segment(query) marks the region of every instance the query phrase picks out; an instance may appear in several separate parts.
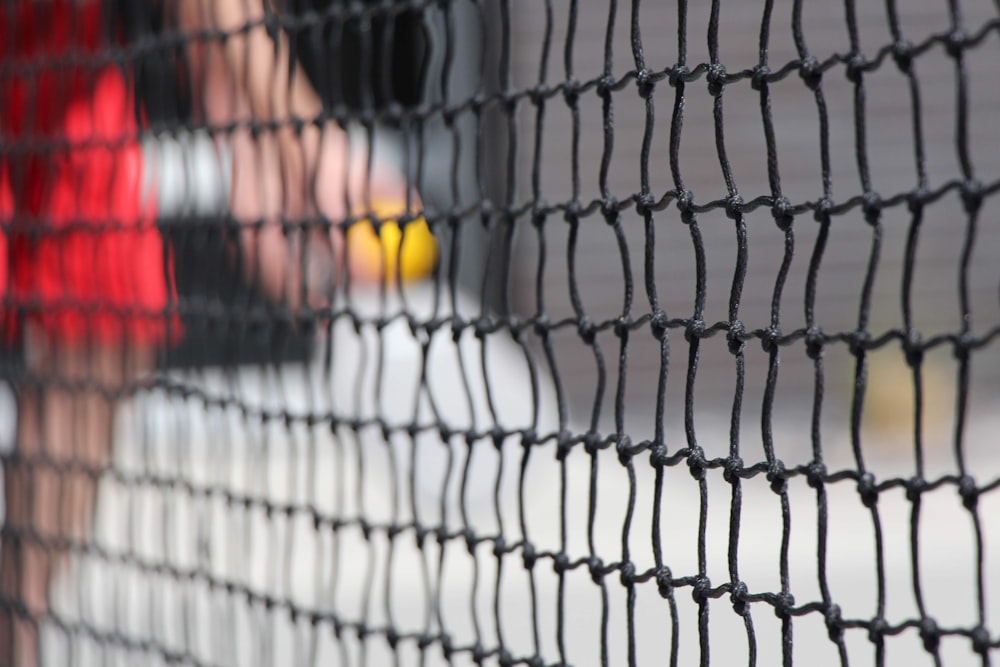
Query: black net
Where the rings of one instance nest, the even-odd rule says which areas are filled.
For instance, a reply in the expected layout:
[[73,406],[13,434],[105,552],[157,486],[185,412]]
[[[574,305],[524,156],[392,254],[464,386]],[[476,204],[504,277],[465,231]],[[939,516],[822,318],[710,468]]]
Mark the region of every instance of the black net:
[[0,0],[0,260],[5,516],[0,557],[0,665],[383,665],[992,664],[1000,647],[1000,454],[1000,216],[1000,4],[979,0],[620,2],[616,0]]

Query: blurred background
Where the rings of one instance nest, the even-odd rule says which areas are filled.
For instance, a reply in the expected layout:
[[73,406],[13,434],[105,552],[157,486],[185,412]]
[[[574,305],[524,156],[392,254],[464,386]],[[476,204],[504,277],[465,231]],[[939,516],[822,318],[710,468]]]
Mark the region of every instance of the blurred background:
[[[376,331],[376,318],[404,311],[421,321],[438,316],[575,319],[574,289],[586,318],[600,324],[622,316],[630,283],[633,320],[653,312],[646,290],[644,219],[630,207],[622,211],[620,241],[595,206],[580,218],[570,270],[569,224],[558,210],[533,226],[533,204],[566,205],[575,195],[583,207],[601,198],[600,165],[608,155],[607,191],[621,201],[640,191],[642,137],[649,134],[648,186],[656,198],[676,186],[669,162],[676,89],[665,80],[655,84],[647,108],[630,79],[610,96],[614,146],[605,146],[603,103],[593,85],[606,71],[617,82],[637,68],[632,43],[639,38],[646,68],[660,73],[679,61],[676,2],[452,0],[393,14],[394,20],[345,27],[343,62],[349,61],[362,27],[391,53],[391,87],[378,80],[376,106],[416,111],[409,121],[379,124],[376,141],[396,153],[417,182],[432,219],[459,210],[457,240],[439,224],[443,258],[438,280],[384,301],[371,293],[352,294],[346,303],[366,324],[357,332],[343,319],[328,333],[245,327],[236,317],[187,321],[191,336],[166,362],[163,385],[136,398],[120,415],[115,470],[104,479],[96,551],[81,556],[59,593],[66,626],[49,628],[53,664],[70,655],[80,664],[474,664],[473,645],[487,653],[481,664],[501,664],[496,647],[549,664],[628,664],[631,632],[637,665],[664,664],[676,639],[680,664],[696,664],[703,639],[715,664],[780,664],[782,625],[767,600],[750,603],[753,641],[726,593],[709,602],[708,634],[701,636],[690,584],[675,588],[674,612],[651,580],[636,586],[634,616],[616,570],[596,584],[584,563],[559,581],[547,556],[528,574],[517,544],[529,539],[539,553],[632,562],[640,573],[663,562],[675,577],[707,576],[715,587],[738,575],[752,593],[790,592],[799,606],[830,596],[845,618],[899,624],[929,615],[943,628],[998,632],[996,492],[981,495],[977,519],[964,508],[953,480],[925,493],[917,516],[901,484],[882,491],[875,513],[864,507],[851,478],[828,484],[822,502],[801,476],[789,481],[786,511],[762,474],[742,482],[739,499],[716,467],[700,488],[681,461],[656,480],[645,453],[622,466],[613,447],[591,457],[578,446],[560,465],[553,437],[525,455],[515,432],[496,449],[486,436],[465,443],[463,429],[613,434],[620,381],[623,431],[634,444],[654,438],[658,383],[665,372],[664,443],[670,455],[697,443],[709,459],[736,453],[747,466],[767,460],[765,443],[789,468],[810,463],[818,447],[830,472],[859,469],[849,427],[855,362],[845,342],[825,347],[818,441],[811,434],[818,376],[802,340],[783,347],[770,418],[762,418],[769,358],[757,340],[746,344],[743,394],[736,395],[737,367],[723,333],[702,341],[697,365],[691,443],[683,423],[689,347],[681,329],[670,329],[668,367],[648,326],[632,333],[620,377],[620,341],[608,327],[586,345],[573,325],[552,330],[553,363],[531,330],[516,343],[504,328],[478,339],[467,328],[456,342],[447,326],[419,340],[402,320]],[[947,343],[926,352],[919,469],[915,440],[913,374],[897,341],[871,353],[857,448],[877,480],[973,475],[981,487],[1000,478],[995,442],[1000,429],[1000,356],[993,340],[972,353],[965,432],[957,439],[958,364]],[[955,61],[933,40],[915,61],[928,189],[962,178],[955,129],[964,122],[974,177],[989,187],[1000,179],[997,7],[982,0],[961,3],[963,31],[984,37],[963,53],[968,102],[959,104]],[[839,205],[864,193],[858,165],[858,117],[873,188],[886,200],[919,187],[910,85],[888,54],[865,76],[862,111],[844,65],[834,62],[824,75],[832,201]],[[724,86],[719,128],[704,75],[686,86],[678,169],[699,205],[727,197],[716,139],[720,133],[743,201],[771,194],[760,93],[746,79]],[[649,263],[660,306],[670,318],[691,318],[697,292],[694,227],[705,252],[705,323],[728,322],[738,245],[736,224],[718,207],[686,225],[672,204],[653,214],[656,244]],[[770,327],[773,302],[784,334],[806,327],[806,277],[821,228],[809,212],[795,217],[788,237],[765,206],[746,214],[747,272],[738,300],[738,317],[748,331]],[[959,269],[970,222],[953,188],[927,206],[918,233],[910,285],[913,328],[926,340],[963,331]],[[820,121],[815,97],[795,71],[768,87],[782,193],[795,205],[823,198]],[[855,332],[874,238],[859,206],[833,217],[816,284],[815,324],[828,334]],[[258,298],[221,269],[222,238],[187,218],[163,223],[178,249],[180,291],[239,309]],[[867,329],[873,337],[903,327],[904,254],[914,218],[903,204],[884,209]],[[1000,327],[1000,221],[996,195],[985,200],[968,268],[970,332],[979,339]],[[759,63],[762,1],[721,2],[717,58],[731,74]],[[844,6],[802,2],[803,35],[808,52],[821,62],[852,50]],[[913,626],[888,637],[882,663],[864,626],[845,631],[844,648],[853,664],[936,664]],[[842,664],[819,610],[794,618],[793,664]],[[916,45],[952,31],[947,2],[911,0],[897,8],[903,37]],[[894,42],[886,15],[891,2],[854,6],[860,49],[870,60]],[[772,72],[796,61],[791,0],[775,0],[766,52]],[[709,62],[710,2],[687,4],[687,67]],[[986,664],[959,632],[941,640],[941,665]],[[525,90],[584,82],[575,113],[559,93],[536,105]],[[510,551],[497,556],[489,539],[467,548],[462,529],[481,537],[502,535]],[[468,104],[506,91],[520,94],[511,115],[498,104]],[[436,299],[452,268],[460,288],[456,301]],[[406,431],[411,423],[448,424],[456,435]],[[484,200],[519,212],[511,219],[479,213]],[[451,539],[418,538],[414,526],[446,527]],[[776,300],[775,286],[786,248],[791,247],[787,281]],[[362,81],[345,85],[343,102],[357,109]],[[441,633],[462,650],[448,658],[441,647]],[[390,628],[404,637],[395,648],[386,640]],[[438,638],[420,651],[419,635]]]

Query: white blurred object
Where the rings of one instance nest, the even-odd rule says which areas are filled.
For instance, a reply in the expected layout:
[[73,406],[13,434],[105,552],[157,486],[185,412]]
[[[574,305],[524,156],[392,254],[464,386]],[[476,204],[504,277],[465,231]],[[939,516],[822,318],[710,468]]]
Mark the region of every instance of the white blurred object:
[[[159,213],[162,217],[218,215],[225,212],[229,205],[229,191],[232,181],[232,152],[223,138],[214,139],[207,130],[181,130],[172,133],[146,134],[142,141],[146,168],[144,172],[143,193],[149,193],[155,181]],[[353,147],[365,146],[371,136],[374,140],[374,160],[402,164],[404,152],[399,140],[383,130],[377,128],[371,133],[360,125],[352,124],[346,129]]]
[[9,453],[13,451],[14,440],[16,432],[16,398],[12,388],[7,382],[0,382],[0,453]]
[[[505,330],[487,334],[485,347],[471,325],[482,313],[477,299],[458,289],[454,306],[442,288],[435,313],[435,288],[432,280],[404,288],[402,294],[389,289],[383,306],[377,288],[354,289],[349,305],[354,314],[370,324],[385,315],[393,319],[380,332],[371,324],[364,327],[359,337],[349,317],[338,318],[330,332],[333,355],[331,387],[334,413],[346,417],[383,422],[402,434],[409,425],[444,425],[454,434],[449,443],[443,443],[438,429],[423,430],[414,440],[419,452],[414,473],[427,506],[440,502],[449,454],[461,470],[470,449],[481,450],[482,465],[470,462],[465,511],[492,512],[497,456],[491,438],[483,436],[499,426],[507,436],[503,449],[506,471],[516,470],[521,461],[520,431],[532,430],[541,438],[559,430],[554,389],[536,350],[531,353],[539,396],[533,396],[530,357]],[[408,320],[411,316],[416,322],[445,321],[426,341],[412,334]],[[450,320],[455,314],[466,323],[456,345]],[[408,438],[393,439],[397,450],[409,448]],[[364,431],[365,438],[382,439],[376,428]],[[472,446],[465,444],[464,434],[480,435]],[[426,357],[421,352],[426,343]],[[554,442],[547,449],[554,452]]]
[[155,178],[159,215],[166,218],[181,216],[210,216],[224,213],[228,207],[228,194],[231,182],[232,160],[230,152],[224,141],[215,141],[207,131],[193,131],[181,130],[171,134],[147,135],[143,140],[145,164],[143,191],[148,193]]

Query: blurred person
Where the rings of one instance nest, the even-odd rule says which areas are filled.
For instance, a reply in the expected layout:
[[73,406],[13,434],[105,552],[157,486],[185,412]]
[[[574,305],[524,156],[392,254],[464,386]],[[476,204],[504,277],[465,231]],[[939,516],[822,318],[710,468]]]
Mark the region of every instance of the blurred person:
[[95,65],[94,59],[107,47],[104,9],[100,3],[70,0],[18,0],[0,5],[3,74],[0,83],[0,131],[5,149],[0,166],[0,211],[5,247],[0,259],[3,345],[23,350],[24,366],[12,379],[18,399],[14,451],[4,463],[4,523],[0,548],[0,591],[4,596],[0,621],[0,665],[34,665],[38,662],[37,622],[46,612],[49,584],[68,553],[83,540],[94,499],[97,479],[108,452],[115,399],[152,369],[158,347],[180,336],[178,317],[167,315],[173,291],[169,262],[157,229],[155,204],[140,197],[143,164],[129,72],[114,64]]
[[[232,155],[230,213],[240,224],[240,253],[246,277],[270,297],[295,310],[304,304],[323,305],[342,275],[365,281],[386,275],[383,251],[379,270],[366,261],[344,260],[348,243],[337,222],[368,209],[385,218],[419,210],[420,201],[399,171],[385,164],[369,172],[366,151],[350,144],[346,132],[333,121],[316,124],[324,104],[300,69],[295,69],[285,33],[268,34],[263,0],[5,0],[0,7],[0,143],[6,147],[0,157],[0,326],[3,346],[23,348],[24,367],[13,380],[18,399],[14,452],[4,460],[4,521],[0,549],[0,665],[34,666],[39,662],[38,625],[48,611],[49,587],[70,551],[84,545],[94,508],[97,482],[109,455],[115,404],[150,377],[160,351],[184,335],[176,312],[172,254],[156,227],[156,191],[143,193],[144,165],[133,68],[104,56],[125,38],[123,15],[134,11],[166,12],[183,32],[222,31],[228,37],[192,40],[185,46],[195,101],[195,123],[237,129],[215,139]],[[285,233],[281,221],[315,217],[335,224],[310,226],[307,239]],[[382,245],[378,237],[354,234],[358,245]]]

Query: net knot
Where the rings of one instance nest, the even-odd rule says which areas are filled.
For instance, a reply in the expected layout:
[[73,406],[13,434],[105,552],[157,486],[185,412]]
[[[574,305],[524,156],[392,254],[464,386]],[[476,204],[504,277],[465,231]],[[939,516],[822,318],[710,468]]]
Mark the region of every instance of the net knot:
[[568,79],[563,84],[563,96],[566,104],[572,107],[577,105],[579,98],[581,89],[581,85],[579,81],[575,79]]
[[779,346],[782,336],[781,327],[773,326],[765,330],[761,338],[761,345],[764,352],[769,354]]
[[468,326],[464,319],[457,315],[454,315],[451,319],[452,341],[458,343],[464,330]]
[[783,494],[787,489],[787,477],[785,465],[780,459],[776,459],[769,463],[766,478],[769,481],[771,490],[777,494]]
[[983,199],[983,187],[981,182],[975,179],[967,179],[962,183],[961,190],[961,195],[966,213],[971,214],[975,213],[981,207]]
[[974,510],[978,502],[979,491],[976,486],[974,478],[968,475],[962,475],[959,480],[958,485],[959,493],[962,499],[963,505],[970,511]]
[[616,444],[616,451],[618,460],[621,465],[626,466],[629,464],[633,455],[632,446],[632,439],[627,435],[623,434],[620,435]]
[[[516,662],[510,652],[505,649],[501,648],[498,653],[498,664],[502,667],[513,667],[516,663]],[[483,664],[487,654],[484,653],[482,659],[476,664]]]
[[779,593],[774,596],[774,610],[775,616],[781,619],[785,619],[790,617],[794,608],[795,603],[795,599],[793,595],[789,593]]
[[987,628],[982,626],[978,626],[972,630],[971,637],[973,648],[974,651],[979,654],[985,656],[991,647],[990,635]]
[[725,459],[723,465],[723,477],[725,481],[731,484],[738,481],[743,470],[743,459],[737,456],[732,456]]
[[867,66],[868,62],[864,55],[860,53],[855,53],[850,55],[846,63],[846,75],[849,80],[856,84],[860,82]]
[[744,616],[749,612],[748,603],[748,589],[746,585],[743,581],[737,581],[732,585],[730,595],[731,603],[736,614],[740,616]]
[[870,191],[863,194],[862,208],[866,222],[872,226],[877,223],[881,214],[882,206],[883,205],[881,196],[877,192]]
[[851,354],[856,357],[860,357],[864,355],[868,349],[871,341],[871,336],[867,331],[859,330],[850,335],[848,343]]
[[484,315],[476,319],[474,326],[474,333],[476,338],[482,340],[492,331],[493,327],[492,323],[489,317]]
[[783,196],[779,196],[774,199],[771,209],[776,224],[781,231],[787,231],[791,226],[794,219],[792,205],[789,199]]
[[714,97],[721,96],[725,85],[726,71],[725,67],[720,63],[714,63],[709,66],[706,76],[709,94]]
[[860,476],[857,485],[857,489],[863,503],[866,507],[871,508],[877,503],[878,497],[878,490],[873,473],[867,472]]
[[465,542],[469,554],[475,556],[475,552],[477,541],[474,531],[470,528],[467,528],[462,531],[462,536]]
[[830,217],[833,213],[834,203],[828,197],[824,197],[815,203],[814,218],[817,222],[822,222]]
[[753,70],[750,81],[752,89],[756,91],[761,91],[767,85],[771,70],[766,64],[758,64]]
[[905,73],[909,73],[912,67],[913,55],[913,45],[909,40],[903,39],[899,39],[893,46],[892,52],[894,60],[899,70]]
[[739,194],[735,193],[727,197],[725,204],[726,215],[731,219],[735,220],[740,218],[743,215],[745,202]]
[[959,58],[965,48],[967,40],[967,35],[965,31],[958,27],[949,34],[945,43],[947,53],[953,58]]
[[440,641],[442,653],[446,661],[450,661],[453,656],[454,650],[452,638],[447,633],[442,633],[440,637]]
[[707,463],[702,448],[698,446],[690,447],[687,459],[687,463],[691,476],[695,479],[699,481],[704,479],[707,467]]
[[652,194],[647,192],[636,197],[636,211],[639,216],[646,217],[647,215],[651,215],[657,203],[655,198]]
[[584,448],[587,453],[592,456],[596,456],[601,448],[601,440],[598,434],[594,431],[590,431],[583,437]]
[[613,92],[615,81],[613,77],[607,74],[605,74],[596,81],[596,91],[598,96],[602,98],[608,98]]
[[676,205],[678,210],[681,214],[682,220],[685,224],[690,224],[694,218],[694,196],[692,191],[688,189],[684,189],[677,193],[676,200]]
[[551,327],[550,320],[546,314],[542,313],[534,318],[533,326],[534,332],[539,338],[544,339],[546,338]]
[[930,191],[924,187],[919,187],[907,196],[907,208],[911,215],[917,215],[921,213],[925,205],[930,198]]
[[824,618],[827,629],[830,640],[838,643],[841,639],[844,631],[840,605],[832,604],[824,611]]
[[711,596],[711,582],[709,577],[702,575],[697,575],[694,579],[692,590],[692,598],[696,604],[700,604],[708,601]]
[[868,635],[869,641],[875,644],[881,644],[884,640],[884,635],[889,631],[889,625],[885,619],[881,617],[876,617],[871,620],[868,627]]
[[666,566],[661,566],[656,570],[655,577],[659,594],[664,598],[671,598],[673,594],[673,580],[670,568]]
[[505,540],[502,536],[498,536],[493,539],[493,555],[498,558],[502,558],[507,551],[507,545]]
[[671,87],[676,87],[686,82],[691,73],[689,68],[683,64],[675,64],[667,71],[668,81]]
[[614,321],[613,329],[616,336],[621,339],[626,339],[629,337],[633,323],[632,317],[626,315],[618,318]]
[[604,566],[603,560],[596,556],[591,556],[587,561],[589,571],[593,582],[596,584],[600,585],[604,576],[603,570]]
[[655,81],[652,70],[646,68],[642,68],[636,72],[635,77],[639,96],[646,100],[653,92],[655,85]]
[[822,68],[818,60],[814,56],[810,55],[802,59],[799,65],[799,74],[807,87],[811,90],[816,91],[820,85],[822,78]]
[[922,363],[924,356],[924,348],[921,335],[918,331],[910,331],[903,341],[904,352],[907,363],[912,367],[917,367]]
[[397,650],[400,636],[397,630],[390,625],[386,630],[385,636],[386,640],[389,645],[393,650]]
[[975,344],[975,338],[967,332],[957,337],[953,341],[953,356],[958,360],[963,362],[967,361]]
[[570,569],[570,564],[568,556],[564,553],[557,553],[553,558],[553,569],[556,574],[560,575],[566,572]]
[[497,451],[501,452],[506,435],[502,428],[498,425],[494,425],[489,432],[493,445]]
[[807,329],[805,338],[807,355],[810,359],[817,360],[822,357],[825,344],[823,335],[820,329],[811,326]]
[[521,322],[516,316],[510,316],[507,325],[511,338],[514,342],[521,343],[523,333],[527,326],[526,324]]
[[522,546],[522,558],[525,570],[532,570],[537,562],[537,556],[534,547],[531,543],[526,541]]
[[469,110],[476,116],[480,116],[481,115],[486,104],[486,99],[485,95],[481,93],[472,96],[468,103]]
[[620,582],[625,588],[635,583],[636,573],[635,565],[629,561],[625,561],[620,566]]
[[422,332],[427,334],[421,338],[422,344],[429,344],[430,340],[437,331],[443,327],[446,321],[442,319],[432,319],[422,323],[418,323]]
[[537,107],[542,107],[550,93],[550,89],[546,83],[540,83],[528,89],[528,97],[532,104]]
[[585,315],[580,317],[578,324],[578,332],[582,340],[589,345],[593,345],[596,337],[596,328],[592,320]]
[[689,320],[685,330],[685,338],[689,343],[704,337],[706,328],[703,320],[694,318]]
[[666,334],[668,329],[669,321],[667,314],[663,310],[659,310],[653,314],[650,320],[650,324],[653,336],[658,340],[661,340]]
[[940,631],[935,621],[931,618],[925,618],[920,621],[919,627],[919,631],[925,650],[931,653],[937,652],[940,641]]
[[663,443],[658,443],[652,447],[649,460],[651,467],[658,469],[669,464],[670,462],[667,448]]
[[601,211],[607,224],[614,225],[619,219],[619,203],[617,199],[610,195],[606,195],[601,202]]
[[547,211],[548,207],[548,203],[545,199],[539,198],[534,204],[531,219],[531,224],[536,228],[542,228],[547,220],[548,215]]
[[814,489],[818,489],[823,486],[827,471],[825,464],[819,461],[814,461],[809,464],[806,470],[806,474],[807,484]]
[[557,451],[556,456],[558,461],[564,461],[571,451],[573,444],[573,440],[569,431],[562,429],[559,433],[557,439]]
[[487,198],[482,200],[479,204],[480,220],[484,228],[488,228],[496,211],[493,202]]
[[731,354],[737,355],[743,352],[745,348],[745,327],[741,320],[734,320],[729,325],[727,336],[728,348]]
[[538,433],[533,427],[522,431],[521,444],[522,448],[529,449],[534,445],[539,443]]

